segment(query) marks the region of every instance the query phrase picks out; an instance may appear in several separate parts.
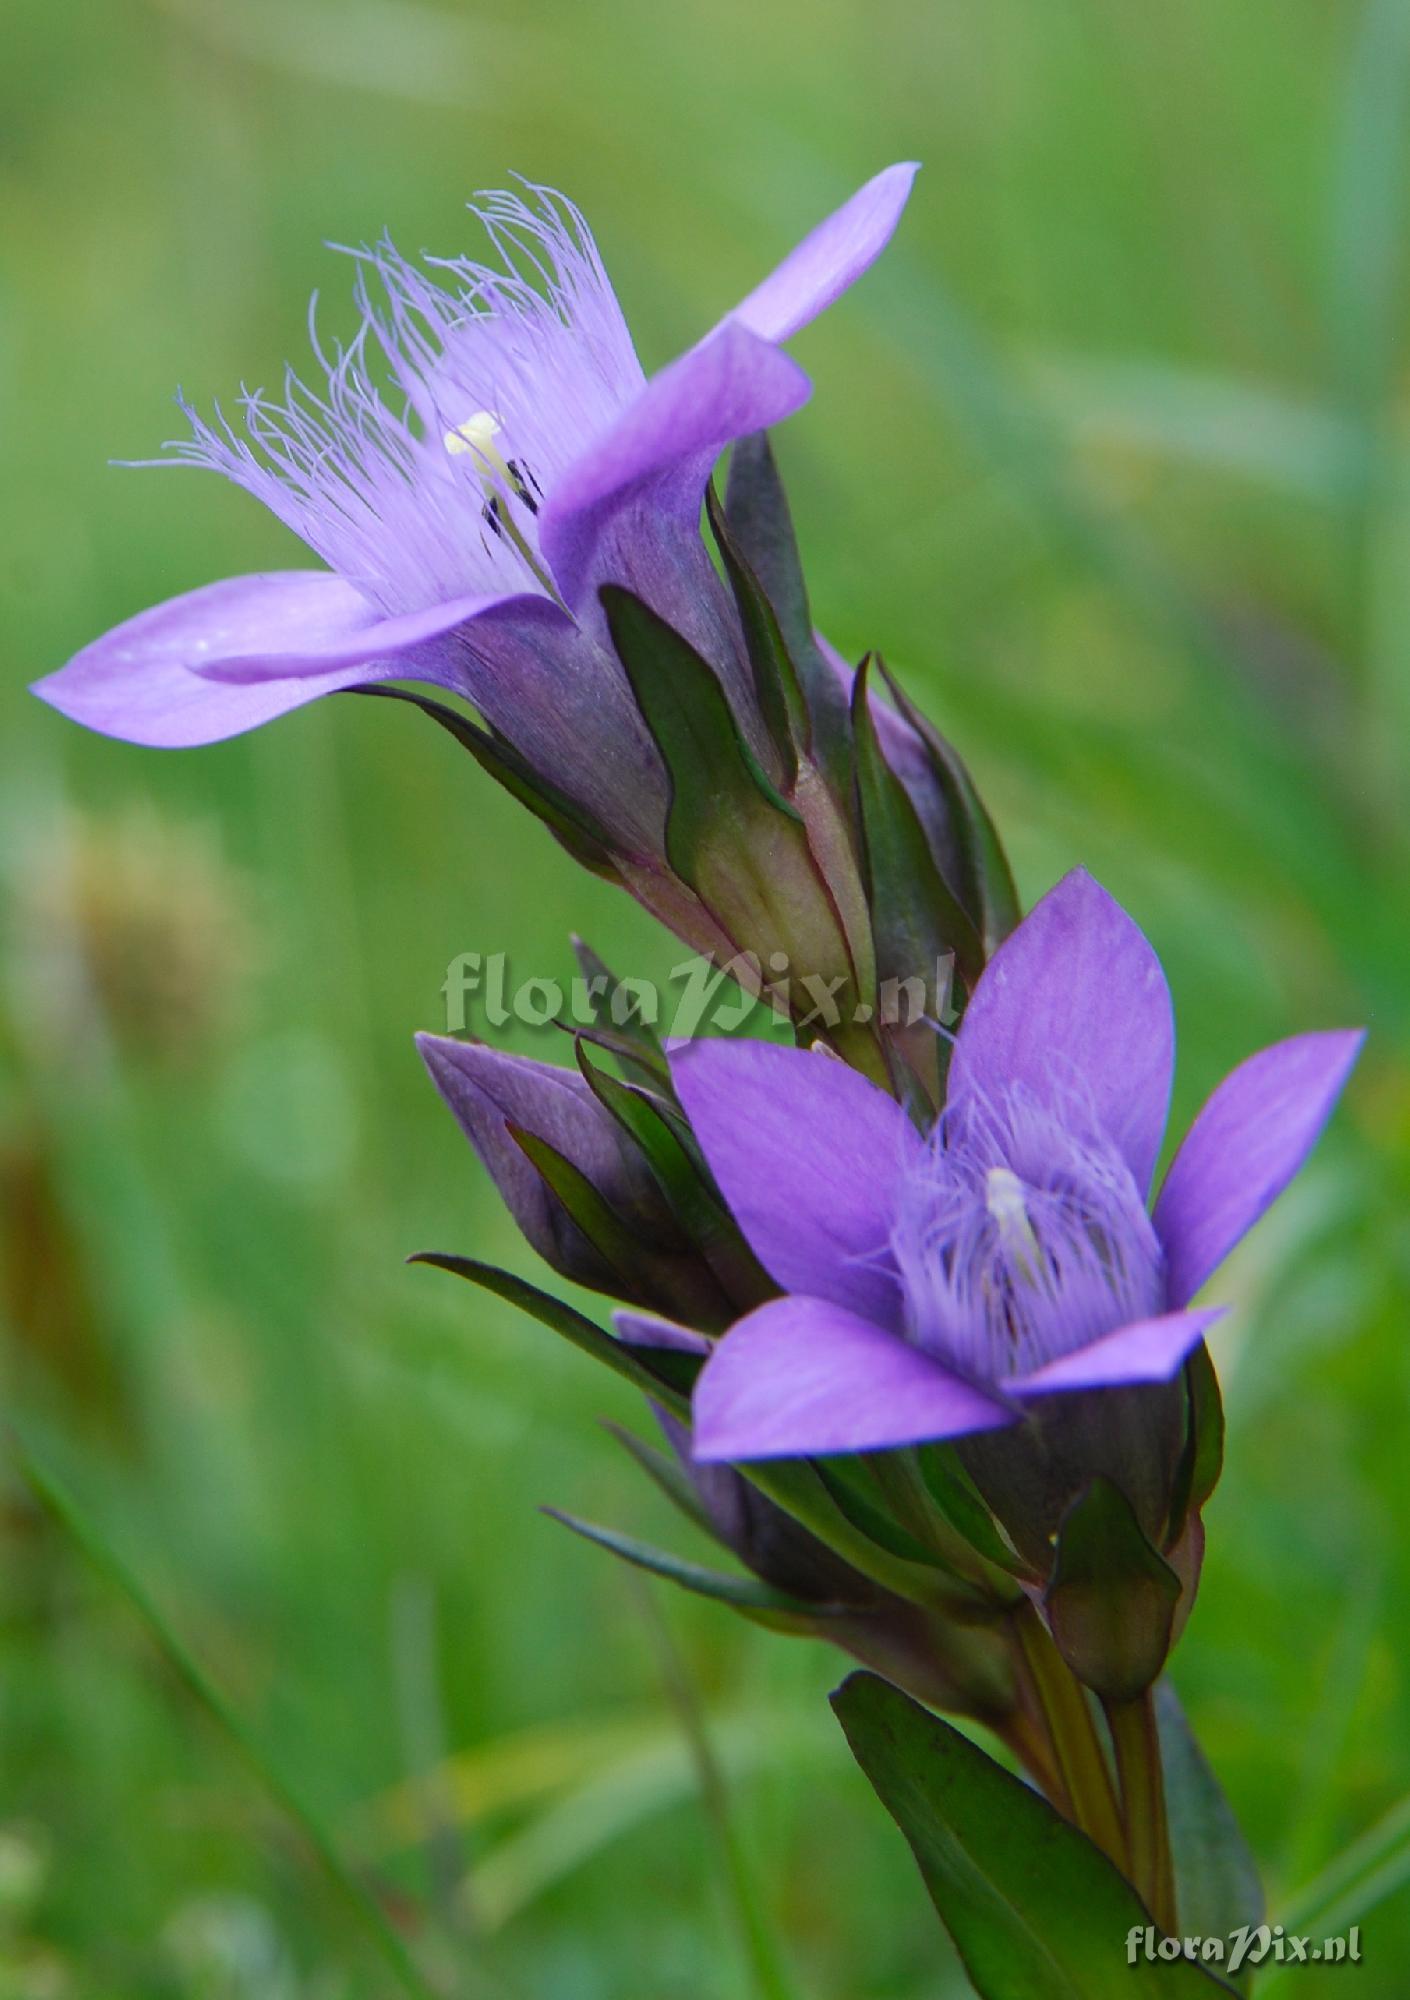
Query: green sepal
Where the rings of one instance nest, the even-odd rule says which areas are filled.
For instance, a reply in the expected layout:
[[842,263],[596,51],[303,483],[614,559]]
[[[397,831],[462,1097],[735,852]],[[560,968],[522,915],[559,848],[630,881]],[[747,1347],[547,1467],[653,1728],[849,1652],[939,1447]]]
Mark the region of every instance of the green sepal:
[[722,1325],[776,1292],[718,1193],[689,1128],[666,1105],[646,1091],[604,1073],[587,1057],[585,1036],[577,1038],[577,1064],[591,1090],[626,1138],[643,1156],[682,1231],[713,1272],[724,1293]]
[[1167,1547],[1177,1543],[1190,1517],[1199,1514],[1217,1484],[1222,1469],[1224,1441],[1224,1424],[1222,1398],[1217,1376],[1207,1345],[1202,1340],[1186,1359],[1183,1372],[1187,1409],[1185,1444],[1177,1470],[1166,1537]]
[[911,1847],[929,1895],[981,2000],[1209,2000],[1232,1989],[1190,1961],[1149,1962],[1142,1948],[1128,1964],[1127,1937],[1144,1938],[1151,1920],[1133,1888],[1099,1849],[1040,1796],[957,1731],[879,1676],[852,1674],[831,1699],[854,1756]]
[[554,1508],[543,1509],[547,1515],[580,1536],[634,1566],[669,1581],[694,1594],[725,1603],[736,1610],[781,1629],[808,1630],[814,1625],[820,1609],[778,1591],[752,1576],[716,1571],[675,1556],[654,1546]]
[[[798,975],[838,976],[864,990],[868,984],[869,933],[848,934],[846,883],[833,890],[812,843],[823,838],[824,814],[812,835],[802,813],[780,792],[745,741],[717,677],[696,650],[645,604],[620,587],[607,585],[599,592],[615,647],[631,682],[639,709],[666,765],[671,789],[666,828],[667,857],[676,876],[690,888],[739,951],[753,952],[761,961],[782,950]],[[816,773],[806,774],[822,793]]]
[[548,829],[571,856],[590,871],[615,883],[620,879],[613,860],[607,835],[583,810],[536,772],[508,742],[445,704],[413,691],[388,685],[349,690],[359,694],[408,702],[433,719],[476,759],[483,770],[532,812]]
[[1015,1578],[1031,1575],[1029,1567],[1011,1546],[988,1508],[952,1444],[932,1443],[915,1448],[922,1478],[935,1505],[956,1532],[985,1560]]
[[981,934],[987,954],[991,954],[1021,919],[1022,911],[1013,877],[1000,837],[964,763],[956,751],[905,694],[879,655],[876,663],[902,719],[917,733],[927,753],[933,775],[945,804],[955,850],[956,876],[954,887]]
[[910,795],[884,756],[870,702],[870,655],[860,664],[854,681],[851,711],[859,810],[879,977],[904,979],[919,974],[926,982],[931,1012],[938,1014],[943,996],[933,989],[936,962],[952,954],[967,989],[974,988],[985,962],[985,947],[971,918],[940,869]]
[[621,1282],[623,1297],[636,1295],[643,1253],[647,1246],[610,1205],[582,1170],[543,1138],[506,1119],[506,1130],[581,1232]]
[[[1161,1753],[1168,1824],[1176,1880],[1178,1913],[1183,1934],[1226,1939],[1244,1926],[1255,1930],[1264,1920],[1266,1905],[1257,1867],[1229,1801],[1194,1736],[1175,1689],[1168,1679],[1162,1679],[1155,1688],[1155,1713]],[[1253,1972],[1247,1968],[1231,1982],[1241,1992],[1249,1991]]]
[[650,1444],[622,1425],[607,1421],[603,1427],[640,1467],[676,1508],[722,1547],[727,1546],[721,1539],[695,1487],[674,1455]]
[[805,755],[811,747],[811,724],[804,692],[774,607],[737,542],[717,498],[712,481],[706,491],[707,516],[740,617],[761,714],[777,754],[786,784],[791,785],[796,777],[800,750]]
[[[621,1023],[612,1018],[612,999],[621,984],[614,973],[582,938],[574,934],[571,943],[581,974],[589,988],[589,1004],[594,1012],[590,1029],[572,1023],[570,1031],[581,1034],[611,1055],[625,1077],[670,1092],[669,1071],[661,1041],[655,1031],[634,1011]],[[591,988],[602,981],[605,990],[595,994]]]
[[817,1458],[811,1461],[834,1503],[850,1525],[884,1551],[907,1562],[931,1568],[943,1567],[929,1548],[901,1522],[885,1504],[876,1484],[875,1474],[866,1461],[850,1454],[831,1458]]
[[1126,1496],[1110,1479],[1098,1475],[1068,1508],[1057,1533],[1055,1560],[1043,1603],[1048,1623],[1059,1651],[1078,1679],[1108,1702],[1133,1701],[1158,1678],[1170,1649],[1174,1617],[1182,1589],[1180,1579],[1147,1539]]
[[757,432],[737,441],[731,453],[723,515],[734,541],[772,609],[807,701],[812,752],[837,797],[846,800],[850,791],[850,745],[846,695],[843,686],[822,655],[813,630],[807,590],[789,506],[767,432]]
[[[406,1261],[444,1270],[486,1290],[532,1316],[686,1422],[690,1414],[689,1381],[673,1380],[649,1367],[638,1357],[647,1350],[658,1363],[664,1359],[667,1351],[631,1349],[574,1308],[515,1275],[494,1266],[451,1253],[425,1252],[413,1255]],[[672,1363],[699,1363],[695,1356],[671,1354]],[[674,1369],[677,1378],[687,1371]]]

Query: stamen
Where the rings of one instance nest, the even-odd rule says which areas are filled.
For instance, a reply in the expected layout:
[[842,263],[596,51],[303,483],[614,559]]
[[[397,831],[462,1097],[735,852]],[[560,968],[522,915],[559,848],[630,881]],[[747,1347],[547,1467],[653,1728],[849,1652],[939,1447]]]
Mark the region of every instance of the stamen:
[[985,1204],[997,1227],[1000,1244],[1012,1260],[1016,1275],[1029,1284],[1038,1284],[1042,1274],[1042,1254],[1026,1205],[1023,1183],[1008,1167],[996,1166],[987,1171],[985,1183]]

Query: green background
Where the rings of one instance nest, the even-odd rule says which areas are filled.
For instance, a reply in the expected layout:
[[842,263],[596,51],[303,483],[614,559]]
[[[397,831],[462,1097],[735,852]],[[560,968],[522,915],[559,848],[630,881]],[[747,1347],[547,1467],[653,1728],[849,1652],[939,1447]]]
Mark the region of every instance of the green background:
[[[821,623],[850,652],[878,644],[967,753],[1007,833],[1026,898],[1081,859],[1134,911],[1166,958],[1181,1031],[1178,1119],[1253,1046],[1310,1026],[1369,1022],[1368,1053],[1315,1163],[1221,1280],[1231,1463],[1212,1507],[1204,1591],[1174,1674],[1283,1907],[1410,1786],[1407,1551],[1407,763],[1410,750],[1410,418],[1402,277],[1410,11],[1401,0],[943,0],[435,4],[421,0],[3,0],[0,81],[0,908],[5,1407],[199,1654],[277,1771],[320,1812],[450,1990],[589,2000],[741,2000],[754,1992],[668,1682],[663,1626],[728,1771],[735,1837],[800,1997],[923,2000],[964,1991],[900,1843],[850,1764],[822,1699],[842,1662],[674,1597],[653,1611],[612,1563],[537,1513],[541,1501],[686,1545],[594,1419],[637,1417],[630,1397],[539,1328],[402,1257],[433,1245],[534,1268],[412,1055],[410,1030],[441,1025],[444,966],[459,950],[506,951],[522,972],[565,977],[575,928],[627,971],[662,974],[679,956],[409,711],[339,699],[231,744],[176,757],[87,737],[25,695],[26,683],[124,615],[222,574],[300,562],[292,540],[243,495],[197,473],[113,470],[174,434],[177,385],[204,404],[306,359],[306,295],[346,332],[348,267],[321,245],[391,231],[406,250],[474,248],[465,197],[517,170],[571,192],[592,220],[648,367],[686,346],[860,180],[897,157],[926,163],[893,252],[797,346],[817,393],[780,439]],[[338,2000],[393,1990],[377,1956],[271,1799],[183,1692],[120,1598],[78,1558],[7,1465],[0,1491],[0,1990],[21,2000]],[[1394,1892],[1364,1910],[1362,1970],[1288,1973],[1286,1993],[1405,1993],[1410,1913]],[[419,1817],[397,1788],[429,1771]],[[1396,1890],[1404,1846],[1370,1887]]]

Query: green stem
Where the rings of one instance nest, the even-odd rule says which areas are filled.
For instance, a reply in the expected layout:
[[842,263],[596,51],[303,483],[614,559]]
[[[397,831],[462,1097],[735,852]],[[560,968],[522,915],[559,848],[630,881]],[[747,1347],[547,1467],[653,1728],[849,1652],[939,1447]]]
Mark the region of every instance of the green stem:
[[1024,1662],[1036,1692],[1074,1822],[1124,1871],[1127,1866],[1126,1842],[1107,1759],[1085,1692],[1063,1661],[1037,1611],[1027,1601],[1012,1614]]
[[1177,1923],[1175,1888],[1165,1800],[1162,1762],[1152,1694],[1149,1689],[1135,1700],[1103,1703],[1116,1756],[1128,1850],[1130,1876],[1156,1923],[1169,1935],[1174,1935]]
[[301,1831],[335,1890],[370,1938],[411,2000],[442,2000],[436,1988],[425,1977],[374,1895],[361,1883],[338,1854],[331,1837],[313,1811],[274,1768],[242,1722],[153,1603],[142,1584],[109,1545],[62,1482],[38,1462],[12,1428],[6,1428],[14,1463],[43,1509],[97,1571],[126,1601],[180,1681],[227,1735],[270,1796]]

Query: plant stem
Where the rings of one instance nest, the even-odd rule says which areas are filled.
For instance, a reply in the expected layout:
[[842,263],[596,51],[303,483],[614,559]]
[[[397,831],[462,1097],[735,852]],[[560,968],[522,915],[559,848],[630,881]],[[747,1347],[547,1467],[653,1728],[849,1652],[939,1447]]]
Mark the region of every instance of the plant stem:
[[1164,1792],[1162,1761],[1151,1690],[1131,1701],[1104,1703],[1116,1757],[1127,1840],[1130,1876],[1156,1923],[1168,1934],[1173,1935],[1177,1924],[1176,1898]]
[[1126,1841],[1107,1759],[1085,1692],[1063,1661],[1035,1608],[1027,1601],[1013,1613],[1014,1625],[1027,1671],[1037,1695],[1066,1796],[1054,1800],[1123,1871],[1128,1867]]

